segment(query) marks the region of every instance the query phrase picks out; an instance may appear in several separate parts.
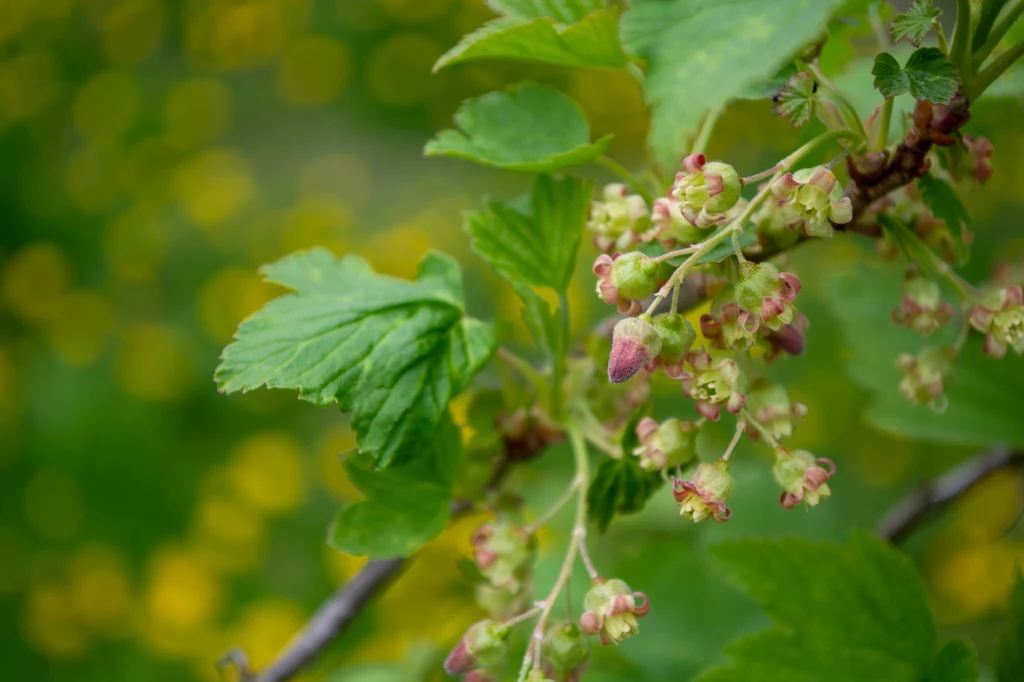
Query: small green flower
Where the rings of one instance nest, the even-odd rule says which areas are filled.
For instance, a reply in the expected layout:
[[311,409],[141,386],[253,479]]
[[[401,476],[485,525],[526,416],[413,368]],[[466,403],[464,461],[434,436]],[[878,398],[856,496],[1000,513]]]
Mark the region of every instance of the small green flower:
[[638,633],[637,619],[644,616],[649,612],[650,604],[645,594],[632,591],[624,581],[617,579],[608,580],[597,577],[584,599],[584,612],[580,619],[580,628],[589,635],[600,634],[602,645],[616,643]]
[[680,507],[680,513],[696,522],[711,518],[718,522],[725,522],[731,518],[731,511],[725,504],[732,496],[735,485],[726,460],[720,459],[713,463],[700,463],[690,480],[673,479],[673,495]]
[[773,477],[783,490],[780,496],[780,505],[787,509],[795,508],[801,501],[812,507],[817,505],[822,499],[832,494],[827,482],[835,472],[835,465],[831,460],[824,458],[816,458],[806,450],[789,451],[778,447],[775,453],[775,461],[772,469]]
[[716,161],[708,162],[704,154],[695,153],[686,157],[683,161],[684,170],[678,173],[672,191],[672,197],[679,203],[678,207],[686,221],[695,226],[705,228],[719,224],[726,219],[725,213],[739,202],[742,183],[735,169],[728,164]]
[[771,191],[776,202],[768,204],[773,214],[773,223],[789,229],[802,229],[807,236],[830,237],[834,234],[832,224],[845,224],[853,219],[852,203],[849,197],[844,197],[842,188],[831,171],[825,165],[785,174],[771,185]]

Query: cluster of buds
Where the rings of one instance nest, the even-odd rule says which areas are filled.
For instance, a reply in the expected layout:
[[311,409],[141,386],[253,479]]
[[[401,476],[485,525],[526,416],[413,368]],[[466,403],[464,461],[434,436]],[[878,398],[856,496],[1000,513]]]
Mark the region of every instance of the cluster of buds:
[[546,631],[541,647],[544,660],[544,671],[547,677],[556,678],[563,682],[577,682],[585,670],[590,648],[589,640],[579,626],[572,622],[566,622],[552,626]]
[[714,422],[720,418],[720,407],[725,404],[726,409],[734,414],[738,413],[743,407],[746,401],[745,388],[745,379],[735,361],[729,357],[715,361],[703,347],[698,351],[689,351],[686,358],[692,370],[683,377],[681,382],[683,391],[695,400],[698,413]]
[[[807,413],[807,406],[801,403],[791,401],[787,390],[781,385],[758,381],[747,394],[747,409],[751,416],[777,441],[791,437],[795,428]],[[761,432],[748,423],[746,431],[749,437],[757,441]]]
[[680,507],[680,513],[696,522],[711,518],[718,522],[724,522],[731,518],[731,510],[725,505],[734,492],[734,480],[730,474],[727,460],[720,459],[713,463],[701,463],[689,480],[673,479],[673,495]]
[[802,502],[812,507],[817,505],[822,499],[832,494],[827,482],[835,472],[835,465],[831,460],[824,458],[815,458],[811,453],[804,450],[796,450],[790,451],[783,448],[775,448],[775,461],[772,469],[773,477],[783,490],[780,496],[780,506],[790,510]]
[[475,564],[486,581],[477,586],[477,601],[488,611],[498,617],[509,617],[522,609],[528,592],[530,575],[535,558],[537,543],[535,534],[522,526],[506,522],[484,523],[471,536]]
[[770,190],[772,197],[765,205],[765,212],[759,222],[764,231],[781,241],[795,241],[801,231],[807,236],[818,237],[832,237],[834,224],[845,224],[852,220],[853,212],[851,199],[843,196],[843,191],[834,174],[825,165],[785,174],[772,184]]
[[1018,355],[1024,354],[1024,291],[1021,286],[1011,286],[988,292],[970,312],[970,323],[975,329],[987,336],[982,352],[997,358],[1003,358],[1009,345]]
[[640,242],[642,233],[647,229],[649,217],[647,204],[640,195],[629,193],[629,189],[625,184],[616,183],[605,186],[603,193],[603,201],[593,201],[587,228],[594,233],[594,243],[598,250],[606,253],[629,250]]
[[597,293],[606,303],[615,305],[620,313],[626,315],[638,315],[642,308],[640,301],[653,293],[659,284],[658,278],[659,264],[656,260],[638,251],[634,251],[624,254],[617,253],[613,255],[603,254],[594,261],[593,272],[598,278]]
[[445,661],[444,668],[449,675],[457,675],[470,672],[479,668],[487,668],[497,666],[503,662],[507,653],[510,626],[488,619],[477,623],[468,628],[453,651],[449,655]]
[[602,645],[616,643],[638,633],[638,619],[649,613],[650,605],[645,593],[635,592],[622,580],[596,577],[584,600],[584,612],[580,618],[580,628],[589,635],[599,634]]
[[793,302],[802,288],[800,280],[792,273],[780,273],[776,267],[768,262],[755,264],[747,262],[741,266],[741,277],[735,288],[736,302],[752,316],[756,326],[763,324],[773,331],[777,331],[784,325],[792,323],[796,312]]
[[660,424],[650,417],[646,417],[637,424],[636,431],[640,444],[633,452],[639,459],[640,467],[646,471],[659,471],[668,467],[685,466],[696,458],[696,440],[700,427],[696,422],[684,421],[671,417]]
[[678,202],[678,208],[684,218],[691,224],[699,228],[707,228],[721,223],[727,220],[726,212],[737,204],[742,190],[742,182],[733,166],[717,161],[708,162],[703,153],[693,153],[683,160],[683,170],[677,174],[671,193],[673,199]]
[[949,323],[953,313],[953,307],[941,298],[941,289],[936,282],[912,271],[907,274],[903,287],[904,296],[900,307],[892,310],[892,318],[894,322],[912,329],[927,337]]
[[898,358],[897,365],[904,375],[900,383],[900,390],[909,401],[915,404],[929,404],[936,405],[943,396],[946,387],[953,379],[956,354],[952,348],[944,347],[926,347],[916,357],[905,353]]

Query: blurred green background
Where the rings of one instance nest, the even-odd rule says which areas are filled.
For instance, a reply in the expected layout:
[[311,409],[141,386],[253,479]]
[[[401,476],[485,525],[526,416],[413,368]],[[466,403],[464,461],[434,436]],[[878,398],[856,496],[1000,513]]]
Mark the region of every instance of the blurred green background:
[[[611,153],[627,165],[642,160],[647,114],[637,87],[623,72],[575,71],[505,64],[460,67],[432,77],[429,67],[444,50],[491,15],[477,0],[4,0],[0,2],[0,680],[216,681],[215,660],[231,646],[244,647],[257,667],[268,663],[324,597],[358,570],[363,560],[329,550],[323,535],[337,504],[359,498],[338,465],[338,455],[355,446],[343,414],[299,402],[287,391],[218,396],[211,378],[219,354],[240,320],[277,293],[255,273],[260,264],[311,245],[364,255],[382,272],[407,277],[428,248],[444,249],[464,262],[475,316],[519,319],[515,296],[469,252],[459,215],[485,192],[507,198],[526,188],[529,178],[421,157],[422,145],[465,98],[529,77],[557,84],[585,107],[595,136],[616,133]],[[859,418],[867,397],[843,375],[844,344],[830,316],[824,281],[871,250],[844,236],[797,252],[791,264],[805,281],[804,308],[812,322],[808,355],[771,368],[811,410],[794,443],[838,462],[833,498],[810,514],[779,510],[764,452],[743,447],[733,522],[719,527],[684,525],[665,494],[591,543],[599,568],[650,594],[653,607],[640,636],[599,654],[593,680],[686,679],[719,656],[723,644],[765,622],[755,608],[722,580],[702,555],[705,545],[738,535],[790,533],[843,540],[852,527],[870,527],[900,492],[970,453],[966,450],[912,442],[878,432]],[[472,587],[454,568],[480,515],[461,520],[423,551],[403,577],[303,679],[400,680],[438,674],[437,658],[480,613],[473,604]],[[941,621],[953,631],[974,635],[985,657],[1024,547],[1020,485],[1011,477],[996,477],[908,544],[928,581]],[[969,199],[983,253],[1021,247],[1024,140],[1019,99],[977,107],[970,130],[996,143],[995,177]],[[768,166],[802,139],[760,101],[735,106],[720,124],[709,151],[749,173]],[[554,449],[549,457],[514,472],[533,510],[557,496],[569,477],[564,450]],[[584,330],[603,315],[584,264],[595,256],[586,241],[571,294],[574,329]],[[557,525],[543,539],[537,586],[550,584],[567,534]],[[703,443],[709,454],[724,443],[725,427]],[[967,273],[982,278],[988,265],[982,254]],[[527,338],[514,326],[512,344]],[[404,667],[367,666],[401,660]]]

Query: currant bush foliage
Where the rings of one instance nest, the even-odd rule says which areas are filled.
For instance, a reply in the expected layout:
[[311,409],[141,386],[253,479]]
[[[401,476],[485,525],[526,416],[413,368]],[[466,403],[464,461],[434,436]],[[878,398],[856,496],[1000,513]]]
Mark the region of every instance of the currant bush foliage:
[[[772,454],[761,473],[775,480],[782,509],[828,504],[837,471],[834,461],[788,444],[808,411],[764,365],[803,354],[808,342],[801,281],[784,254],[804,243],[854,234],[875,240],[876,256],[859,251],[857,267],[831,274],[826,292],[852,380],[869,392],[868,420],[907,437],[976,446],[1024,446],[1018,403],[1024,377],[1024,267],[1014,262],[963,277],[975,237],[962,197],[992,175],[993,144],[970,132],[971,107],[988,92],[1021,95],[1020,78],[1001,78],[1024,53],[1018,0],[962,1],[950,36],[931,0],[916,0],[901,15],[876,0],[632,0],[489,0],[496,16],[442,55],[434,70],[481,60],[537,62],[557,67],[619,69],[636,79],[650,108],[650,136],[644,167],[635,172],[607,156],[612,135],[594,140],[583,108],[550,85],[526,82],[464,101],[449,128],[427,143],[424,153],[535,176],[526,195],[487,199],[462,222],[473,251],[517,293],[539,362],[519,354],[491,325],[466,314],[459,266],[442,254],[426,254],[413,282],[376,275],[360,257],[310,250],[265,267],[266,279],[291,290],[242,323],[215,376],[222,392],[284,387],[321,406],[335,403],[350,416],[360,446],[341,465],[366,498],[339,511],[327,540],[340,551],[377,557],[408,556],[442,531],[454,506],[484,506],[494,516],[472,534],[473,561],[464,563],[487,619],[469,627],[444,664],[448,673],[476,680],[501,680],[515,627],[533,620],[517,682],[579,680],[594,642],[616,645],[640,633],[640,621],[656,604],[623,578],[602,575],[587,549],[589,527],[603,533],[621,516],[639,512],[660,495],[675,502],[680,522],[731,521],[736,484],[733,457],[741,440],[754,441]],[[910,561],[880,540],[859,533],[846,545],[751,539],[718,545],[711,552],[774,622],[773,628],[740,638],[726,650],[727,662],[702,674],[702,682],[810,680],[966,682],[980,679],[973,644],[961,639],[940,640],[922,583]],[[706,147],[721,113],[736,99],[769,99],[763,110],[801,128],[804,143],[765,169],[744,170],[708,156]],[[526,509],[506,473],[536,456],[569,450],[575,471],[551,510]],[[550,587],[533,580],[539,532],[564,505],[576,508],[561,567]],[[607,320],[573,336],[568,295],[583,250],[593,266],[585,282],[609,306]],[[1021,590],[996,665],[1000,682],[1021,679]],[[659,420],[650,395],[655,376],[691,401],[685,411]],[[556,607],[581,563],[592,586],[563,622]],[[712,422],[725,422],[733,437],[712,459],[696,445]],[[601,187],[572,173],[596,165],[617,180]],[[466,423],[455,425],[449,403],[464,392]],[[851,39],[878,46],[857,54]],[[759,133],[751,129],[742,143],[757,145]]]

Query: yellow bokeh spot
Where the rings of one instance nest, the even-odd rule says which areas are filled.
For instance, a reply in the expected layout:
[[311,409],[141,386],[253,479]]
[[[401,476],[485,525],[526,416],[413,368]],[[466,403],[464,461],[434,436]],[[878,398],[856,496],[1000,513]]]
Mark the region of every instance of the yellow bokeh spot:
[[240,322],[258,309],[265,303],[279,293],[279,290],[263,281],[259,274],[251,269],[229,267],[218,271],[203,284],[198,294],[197,303],[199,319],[204,331],[216,340],[224,342],[230,341]]
[[174,178],[181,158],[180,150],[175,147],[164,137],[149,137],[141,140],[129,149],[122,165],[123,186],[140,202],[150,207],[156,208],[175,196]]
[[123,188],[123,167],[126,160],[123,150],[111,143],[92,143],[84,146],[75,152],[69,159],[67,165],[67,176],[68,194],[80,209],[89,212],[98,212],[109,208],[121,195]]
[[418,263],[424,254],[435,246],[431,235],[420,225],[412,223],[394,226],[388,229],[374,232],[362,250],[368,257],[375,269],[381,273],[409,279],[415,275]]
[[54,469],[40,469],[33,476],[25,487],[23,498],[24,513],[30,527],[38,534],[49,540],[67,540],[74,537],[81,526],[83,518],[83,501],[81,493],[73,478],[61,471]]
[[367,557],[348,555],[324,544],[323,549],[324,564],[328,574],[339,584],[345,583],[357,574],[367,562]]
[[643,141],[646,135],[649,118],[640,87],[636,80],[623,70],[574,70],[568,93],[583,106],[587,113],[594,138],[615,132],[616,137],[613,143],[627,154],[643,148]]
[[338,200],[354,208],[359,208],[369,200],[372,184],[372,176],[369,168],[359,157],[341,154],[332,154],[315,159],[302,167],[299,177],[299,192],[305,197],[318,197]]
[[141,284],[153,281],[165,261],[169,245],[169,234],[153,210],[136,207],[117,218],[106,229],[103,240],[105,255],[115,278],[122,282],[130,284]]
[[374,49],[369,57],[366,71],[370,91],[377,100],[383,104],[394,106],[411,106],[424,103],[434,92],[438,82],[431,75],[431,66],[444,51],[442,46],[426,36],[418,34],[395,34]]
[[138,398],[157,401],[167,401],[179,398],[187,391],[192,381],[192,360],[187,341],[177,330],[156,324],[133,326],[124,332],[122,348],[118,354],[115,372],[118,383],[127,393]]
[[121,134],[129,127],[135,116],[139,98],[138,88],[134,78],[130,73],[116,70],[108,70],[99,73],[88,80],[76,93],[73,108],[74,122],[79,131],[88,137],[100,139],[114,138]]
[[232,107],[231,94],[224,82],[211,78],[196,78],[178,83],[170,93],[165,104],[163,115],[168,140],[177,147],[191,149],[204,145],[214,140],[227,129],[231,119]]
[[214,149],[201,153],[181,165],[176,178],[176,188],[179,196],[192,220],[202,227],[211,228],[220,226],[245,205],[253,195],[254,186],[247,164],[237,152],[227,149]]
[[306,484],[302,452],[298,443],[288,434],[277,432],[266,432],[250,436],[233,450],[227,475],[230,483],[238,495],[256,509],[268,513],[283,513],[297,508],[305,498]]
[[351,211],[343,204],[333,199],[325,198],[308,198],[302,200],[285,214],[284,220],[285,224],[281,239],[282,252],[287,253],[319,246],[326,248],[337,254],[342,254],[349,250],[350,243],[346,238],[352,219]]
[[163,5],[157,0],[119,0],[105,13],[100,22],[101,44],[109,60],[117,64],[136,63],[148,59],[160,45],[165,25],[165,17]]
[[1004,541],[986,542],[975,542],[955,532],[945,534],[933,544],[928,563],[928,576],[930,585],[943,607],[936,610],[939,618],[946,623],[958,623],[971,621],[1002,608],[1010,594],[1021,557],[1020,549]]
[[57,308],[57,303],[68,287],[71,277],[71,267],[63,251],[56,245],[50,242],[37,242],[25,246],[4,263],[0,272],[0,290],[5,304],[19,317],[29,322],[39,322],[52,318]]
[[29,22],[35,0],[5,0],[0,3],[0,45],[10,38],[19,34]]
[[1004,470],[992,475],[978,485],[968,490],[956,503],[954,514],[954,526],[974,538],[995,539],[1005,534],[1015,523],[1021,513],[1024,502],[1024,492],[1021,488],[1019,475],[1016,471]]
[[351,58],[347,48],[338,41],[326,36],[308,36],[298,40],[287,49],[280,62],[277,73],[277,92],[285,102],[298,107],[313,107],[326,104],[337,98],[347,84],[351,70]]
[[450,4],[450,0],[376,0],[393,17],[402,21],[411,22],[425,22],[436,18],[443,14]]
[[305,623],[305,612],[299,605],[283,599],[272,598],[259,601],[247,607],[242,614],[236,628],[235,643],[246,652],[255,668],[260,669],[270,663],[284,647],[301,629]]
[[289,36],[294,30],[304,12],[299,3],[287,3],[280,0],[240,0],[236,2],[207,3],[205,7],[187,19],[185,37],[186,49],[191,57],[202,64],[222,68],[234,69],[255,67],[264,64],[279,52]]
[[144,600],[147,616],[154,625],[176,631],[186,631],[206,624],[218,614],[222,599],[222,587],[216,576],[194,551],[180,547],[168,547],[160,550],[151,558]]
[[261,548],[265,540],[265,528],[261,517],[253,513],[250,507],[232,495],[214,493],[203,496],[196,509],[196,532],[200,537],[223,543],[234,549],[257,546]]
[[23,615],[23,627],[26,638],[33,647],[50,658],[72,658],[82,655],[88,648],[88,632],[79,619],[72,597],[64,586],[52,584],[39,584],[31,588],[28,592]]
[[82,621],[93,630],[109,635],[124,635],[128,629],[128,615],[132,597],[127,560],[115,548],[99,545],[90,545],[78,550],[70,566],[70,598]]
[[333,496],[342,501],[350,502],[359,499],[363,496],[348,479],[341,464],[342,455],[355,449],[357,444],[354,432],[348,426],[336,426],[326,430],[319,440],[317,448],[318,452],[319,475],[318,480]]
[[59,64],[51,53],[43,51],[27,51],[0,63],[0,122],[25,120],[39,114],[58,96],[60,89],[60,73]]
[[114,312],[110,303],[100,295],[90,291],[72,291],[56,300],[54,314],[48,323],[47,336],[52,351],[64,362],[73,366],[87,366],[96,362],[103,350],[114,321]]

